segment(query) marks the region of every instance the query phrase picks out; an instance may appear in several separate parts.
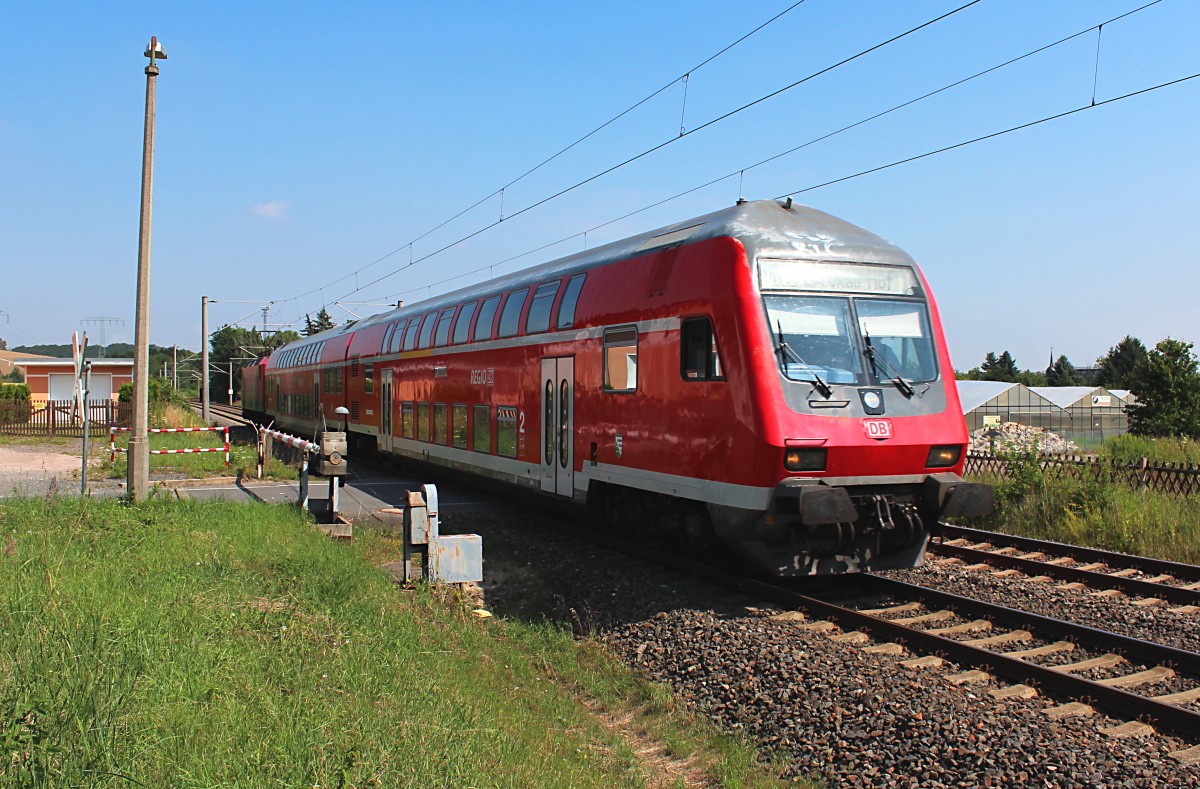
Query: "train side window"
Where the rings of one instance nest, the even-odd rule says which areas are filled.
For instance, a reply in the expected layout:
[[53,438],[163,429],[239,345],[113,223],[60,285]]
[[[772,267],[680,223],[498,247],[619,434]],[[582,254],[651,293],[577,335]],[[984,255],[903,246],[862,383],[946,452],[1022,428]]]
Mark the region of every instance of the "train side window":
[[458,312],[458,316],[454,326],[452,343],[457,344],[467,342],[469,338],[469,331],[472,317],[477,306],[477,302],[470,302],[461,306]]
[[632,326],[606,329],[604,333],[603,344],[604,353],[603,388],[605,392],[634,392],[637,387],[637,328]]
[[364,394],[373,394],[373,363],[369,362],[364,365]]
[[515,336],[519,330],[519,319],[530,288],[525,288],[510,293],[504,305],[501,315],[498,336],[502,338]]
[[381,347],[381,353],[387,353],[393,333],[396,330],[397,326],[395,322],[391,322],[387,326]]
[[443,445],[447,444],[447,429],[448,417],[447,404],[443,403],[434,403],[433,426],[433,443]]
[[568,281],[559,309],[556,328],[560,329],[570,327],[574,325],[575,312],[585,275],[577,275]]
[[491,453],[491,421],[490,406],[485,404],[473,406],[472,420],[473,424],[472,447],[476,452]]
[[428,442],[430,433],[429,406],[427,402],[417,403],[416,436],[417,440]]
[[450,337],[450,332],[453,320],[457,311],[457,307],[451,307],[444,310],[438,320],[434,344],[437,346],[443,346],[448,344]]
[[476,342],[490,340],[493,335],[493,327],[495,316],[501,297],[493,296],[483,301],[476,323],[473,338]]
[[404,319],[395,324],[393,330],[387,351],[389,353],[394,353],[399,352],[401,348],[405,330],[406,322]]
[[423,322],[418,345],[418,348],[422,349],[429,348],[430,346],[436,323],[437,312],[426,314]]
[[506,457],[515,458],[517,453],[518,408],[514,406],[500,406],[497,408],[496,427],[497,454]]
[[420,317],[414,317],[409,323],[406,330],[403,343],[403,351],[412,351],[416,346],[420,321]]
[[456,404],[452,406],[451,421],[451,431],[452,445],[457,448],[461,448],[466,449],[468,445],[468,406],[464,404]]
[[413,439],[415,435],[414,422],[414,404],[410,401],[402,402],[401,409],[402,438]]
[[561,280],[540,284],[534,293],[526,320],[525,330],[527,334],[542,332],[546,331],[549,327],[550,320],[553,303],[557,294]]
[[693,381],[724,380],[723,371],[719,356],[716,339],[710,319],[706,316],[686,318],[682,321],[680,340],[681,358],[681,374],[683,379]]

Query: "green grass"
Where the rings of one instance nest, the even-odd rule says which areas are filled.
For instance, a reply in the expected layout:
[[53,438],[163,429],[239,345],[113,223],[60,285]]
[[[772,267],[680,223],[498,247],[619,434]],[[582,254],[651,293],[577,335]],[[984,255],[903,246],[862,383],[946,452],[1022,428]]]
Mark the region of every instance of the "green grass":
[[701,748],[705,770],[731,787],[772,785],[769,773],[753,765],[751,750],[684,717],[661,690],[639,684],[597,648],[549,625],[476,619],[426,588],[401,591],[368,558],[386,558],[399,548],[388,535],[365,533],[348,546],[323,539],[290,507],[153,499],[134,506],[111,500],[13,499],[0,504],[0,753],[0,784],[24,786],[638,786],[645,780],[629,739],[605,730],[579,699],[601,708],[633,710],[683,754]]
[[1200,465],[1200,442],[1177,437],[1157,438],[1126,434],[1105,440],[1098,451],[1101,457],[1115,460],[1121,463],[1139,463],[1145,457],[1152,463],[1182,463],[1190,465]]
[[1042,471],[1033,458],[1010,457],[1011,474],[1008,478],[976,477],[975,481],[987,482],[996,486],[997,512],[979,525],[1015,534],[1175,561],[1200,564],[1200,498],[1131,490],[1126,484],[1087,480],[1062,479]]

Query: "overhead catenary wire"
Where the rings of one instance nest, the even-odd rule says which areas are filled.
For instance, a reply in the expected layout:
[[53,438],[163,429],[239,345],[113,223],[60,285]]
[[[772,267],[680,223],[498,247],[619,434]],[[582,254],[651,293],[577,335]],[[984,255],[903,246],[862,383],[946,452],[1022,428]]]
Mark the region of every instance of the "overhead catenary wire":
[[[834,179],[786,192],[772,199],[779,200],[812,191],[944,153],[1094,109],[1101,108],[1125,100],[1200,78],[1200,71],[1186,76],[1092,103],[957,143],[874,167]],[[571,235],[498,263],[482,267],[448,279],[415,288],[405,293],[429,289],[434,286],[459,279],[506,262],[549,248],[592,231],[594,228]],[[690,192],[732,177],[735,173],[693,189]],[[654,206],[647,207],[604,224],[610,224]],[[687,193],[682,193],[660,201],[656,206]]]
[[[596,231],[672,201],[738,176],[739,180],[738,197],[742,197],[742,177],[746,171],[754,169],[910,106],[1064,44],[1117,21],[1159,4],[1163,0],[1152,0],[1143,5],[1002,62],[844,126],[761,160],[626,213],[615,218],[499,261],[432,284],[434,286],[460,279],[553,247],[581,236],[585,238]],[[431,286],[424,285],[394,294],[398,296],[423,290]],[[1092,105],[1096,105],[1093,85]]]
[[356,288],[339,298],[347,298],[360,290],[377,284],[415,265],[438,255],[500,225],[502,221],[508,221],[554,200],[683,139],[726,120],[738,114],[902,39],[978,4],[981,0],[969,0],[969,2],[810,74],[785,86],[711,119],[692,129],[673,137],[537,201],[509,215],[505,219],[491,222],[415,260],[361,286],[356,281]]
[[[412,262],[411,253],[413,245],[495,197],[499,195],[502,200],[505,191],[656,97],[682,80],[685,84],[691,75],[803,4],[807,0],[796,0],[792,4],[694,66],[679,76],[674,78],[590,131],[554,153],[495,190],[401,246],[353,272],[355,276],[408,247],[410,251],[410,266]],[[349,278],[352,274],[347,274],[321,287],[298,295],[291,300],[299,299]],[[503,204],[499,215],[503,221]]]
[[1083,105],[1079,107],[964,141],[834,179],[779,195],[776,199],[781,199],[843,182],[932,156],[965,147],[980,142],[1087,111],[1195,79],[1200,78],[1200,71],[1187,76],[1161,83],[1115,97]]

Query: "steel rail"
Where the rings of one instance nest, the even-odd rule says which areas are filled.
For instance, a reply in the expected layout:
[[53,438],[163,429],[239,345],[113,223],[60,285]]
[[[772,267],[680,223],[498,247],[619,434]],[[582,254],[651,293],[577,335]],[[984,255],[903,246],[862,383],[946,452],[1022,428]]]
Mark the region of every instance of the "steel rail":
[[1066,581],[1083,583],[1091,587],[1106,589],[1114,589],[1136,596],[1158,598],[1183,605],[1200,605],[1200,590],[1137,579],[1115,576],[1101,571],[1050,564],[1044,561],[990,552],[984,549],[935,543],[931,543],[928,550],[937,555],[987,563],[999,567],[1019,570],[1030,575],[1043,575]]
[[[980,669],[1014,682],[1042,686],[1052,691],[1083,700],[1119,716],[1131,719],[1149,719],[1157,725],[1189,738],[1200,736],[1200,713],[1098,683],[1057,670],[903,625],[801,594],[755,582],[742,587],[777,602],[804,609],[834,621],[845,629],[861,630],[875,637],[897,642],[928,653],[945,657],[963,666]],[[1098,630],[1012,610],[873,576],[863,577],[886,582],[880,588],[893,585],[896,590],[907,587],[906,595],[939,598],[957,598],[966,607],[982,610],[981,606],[992,609],[997,618],[1012,621],[1025,620],[1025,626],[1037,620],[1063,634],[1083,630],[1094,636],[1115,637],[1119,640],[1137,641]],[[1200,655],[1139,641],[1142,646],[1151,646],[1176,654],[1177,658],[1195,667]]]
[[938,539],[961,538],[990,543],[999,547],[1014,547],[1029,551],[1040,551],[1062,556],[1069,556],[1085,563],[1100,562],[1120,568],[1134,568],[1151,574],[1169,574],[1182,581],[1200,582],[1200,566],[1174,562],[1037,539],[981,530],[949,524],[939,524],[941,534]]

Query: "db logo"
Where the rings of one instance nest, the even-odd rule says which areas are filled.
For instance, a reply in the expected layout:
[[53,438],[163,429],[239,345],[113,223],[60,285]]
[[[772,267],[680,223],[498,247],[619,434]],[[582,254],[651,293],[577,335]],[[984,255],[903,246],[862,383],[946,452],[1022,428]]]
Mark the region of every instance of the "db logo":
[[892,423],[886,419],[867,419],[863,421],[864,432],[868,438],[881,440],[893,437]]

